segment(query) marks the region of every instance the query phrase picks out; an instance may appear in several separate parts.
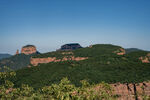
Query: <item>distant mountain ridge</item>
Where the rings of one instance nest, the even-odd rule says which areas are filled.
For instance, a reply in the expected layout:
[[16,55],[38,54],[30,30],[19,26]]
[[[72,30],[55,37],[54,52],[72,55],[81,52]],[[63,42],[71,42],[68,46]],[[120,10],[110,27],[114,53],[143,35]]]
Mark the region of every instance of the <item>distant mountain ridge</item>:
[[[87,49],[85,50],[85,48],[79,48],[76,50],[72,52],[68,52],[70,53],[68,54],[67,55],[67,51],[60,51],[52,52],[41,54],[35,49],[37,48],[33,45],[28,45],[21,47],[23,48],[27,48],[27,52],[23,53],[21,51],[20,55],[19,53],[13,56],[9,54],[0,54],[0,67],[6,66],[10,67],[10,68],[15,70],[20,69],[26,67],[30,64],[31,57],[35,58],[38,57],[42,58],[51,56],[52,57],[57,57],[60,59],[53,60],[56,61],[61,60],[60,58],[61,58],[65,55],[67,56],[62,59],[63,60],[68,59],[74,59],[74,60],[85,57],[92,56],[93,56],[93,54],[96,56],[102,53],[102,54],[110,48],[112,47],[113,48],[118,48],[119,51],[119,47],[120,48],[122,47],[112,45],[104,44],[98,44],[96,45],[91,45],[87,48],[91,48],[91,49]],[[139,51],[145,51],[137,48],[126,48],[125,50],[126,54]],[[105,51],[103,53],[101,52],[100,52],[98,53],[97,48],[97,47],[101,47],[101,48],[105,47]],[[32,48],[31,50],[29,49],[33,47],[35,50],[32,54],[29,54],[28,56],[28,52],[32,52]],[[41,59],[39,59],[41,63],[46,62],[44,59],[42,62]],[[76,54],[73,57],[73,55],[71,56],[72,53]],[[80,44],[76,44],[74,45],[79,45],[80,47]],[[87,53],[84,51],[88,50],[90,51],[87,51]],[[71,58],[66,57],[69,55],[70,57]],[[95,54],[96,52],[99,54]],[[92,50],[93,47],[94,50]],[[51,61],[46,61],[48,62],[49,62]],[[34,53],[35,52],[36,50],[36,53]],[[77,56],[82,56],[80,57]],[[70,49],[69,51],[71,51]],[[117,52],[119,52],[118,50]]]
[[126,53],[128,53],[138,51],[144,51],[144,50],[136,48],[126,48],[125,51],[126,49]]
[[8,58],[12,56],[13,55],[7,54],[0,54],[0,60],[4,58]]

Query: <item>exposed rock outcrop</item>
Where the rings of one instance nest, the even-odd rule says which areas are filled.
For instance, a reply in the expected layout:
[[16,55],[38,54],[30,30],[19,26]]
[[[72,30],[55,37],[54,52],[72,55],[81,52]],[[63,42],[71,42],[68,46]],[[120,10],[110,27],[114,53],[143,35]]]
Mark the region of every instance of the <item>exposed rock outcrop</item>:
[[[128,83],[124,84],[119,83],[111,84],[109,85],[111,86],[113,90],[113,94],[118,96],[117,100],[143,100],[143,97],[146,96],[150,96],[150,82],[141,82],[143,83],[133,84],[134,83],[126,84]],[[98,84],[95,88],[95,90],[97,90],[102,87],[99,85]]]
[[133,84],[122,84],[118,83],[116,84],[112,84],[112,86],[114,90],[114,92],[113,93],[118,95],[119,96],[119,100],[143,100],[142,97],[142,96],[146,95],[144,96],[150,96],[150,82],[142,82],[144,83],[135,84],[131,83]]
[[40,63],[45,63],[54,62],[56,59],[56,57],[49,57],[47,58],[32,58],[30,59],[30,63],[34,66],[36,66]]
[[19,53],[19,51],[18,48],[15,55],[18,55]]
[[146,57],[142,57],[138,58],[143,62],[141,63],[150,63],[149,58],[145,56]]
[[139,58],[142,62],[143,63],[150,63],[150,53],[147,54],[147,55],[143,57],[139,57]]
[[37,52],[36,47],[33,45],[27,45],[23,47],[22,48],[21,53],[26,54],[27,55],[32,54]]
[[68,54],[73,55],[73,52],[63,52],[60,54],[67,55]]
[[125,55],[126,51],[125,53],[125,49],[121,48],[116,51],[113,52],[116,53],[118,55]]
[[88,59],[88,57],[76,57],[72,56],[68,57],[69,56],[65,57],[61,58],[63,59],[58,59],[55,57],[41,58],[32,58],[30,59],[30,63],[34,66],[36,66],[41,63],[45,63],[54,62],[66,61],[70,60],[74,61],[78,61]]

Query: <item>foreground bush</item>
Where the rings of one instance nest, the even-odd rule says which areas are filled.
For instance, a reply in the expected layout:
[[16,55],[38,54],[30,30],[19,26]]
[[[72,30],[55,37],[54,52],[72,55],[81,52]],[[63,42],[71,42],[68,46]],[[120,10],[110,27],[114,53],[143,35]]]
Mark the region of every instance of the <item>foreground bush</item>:
[[81,87],[76,87],[75,85],[71,84],[69,80],[67,78],[63,78],[60,82],[59,84],[53,84],[50,86],[46,86],[38,90],[35,90],[31,87],[27,85],[23,84],[22,85],[21,87],[17,88],[15,88],[13,83],[10,81],[9,80],[10,78],[15,77],[16,73],[12,71],[8,71],[10,72],[0,72],[0,96],[1,100],[21,100],[19,99],[26,100],[34,100],[32,99],[39,100],[44,100],[42,99],[51,100],[110,100],[114,99],[112,94],[112,90],[110,86],[109,85],[105,83],[101,83],[101,88],[97,90],[94,89],[92,85],[91,85],[85,80],[81,81],[82,85]]

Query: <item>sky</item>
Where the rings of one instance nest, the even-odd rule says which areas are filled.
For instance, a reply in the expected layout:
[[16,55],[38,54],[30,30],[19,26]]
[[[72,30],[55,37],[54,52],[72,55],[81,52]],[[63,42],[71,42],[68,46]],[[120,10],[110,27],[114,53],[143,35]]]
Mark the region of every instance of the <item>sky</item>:
[[150,0],[0,0],[0,53],[6,53],[15,54],[17,49],[21,50],[21,47],[30,44],[36,46],[38,51],[43,53],[46,52],[54,51],[64,44],[69,43],[80,43],[84,47],[88,46],[92,44],[112,44],[121,46],[125,48],[138,48],[146,50],[150,50]]

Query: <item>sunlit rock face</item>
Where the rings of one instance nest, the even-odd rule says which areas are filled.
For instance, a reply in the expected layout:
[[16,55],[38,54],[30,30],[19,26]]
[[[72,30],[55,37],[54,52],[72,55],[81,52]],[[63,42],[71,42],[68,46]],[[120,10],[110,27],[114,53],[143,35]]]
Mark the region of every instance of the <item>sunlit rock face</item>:
[[37,51],[35,46],[33,45],[27,45],[23,47],[22,48],[21,53],[24,54],[28,55],[31,54],[38,52]]
[[150,63],[150,53],[146,54],[148,55],[138,58],[143,62],[141,63]]
[[126,54],[125,49],[121,48],[113,52],[116,53],[118,55],[125,55]]
[[142,57],[138,58],[143,62],[141,63],[150,63],[149,58],[145,56],[146,57]]
[[45,63],[54,62],[67,61],[79,61],[88,59],[88,57],[77,57],[71,56],[69,57],[63,57],[62,59],[58,59],[55,57],[41,58],[32,58],[30,59],[30,63],[34,66],[36,66],[41,63]]

